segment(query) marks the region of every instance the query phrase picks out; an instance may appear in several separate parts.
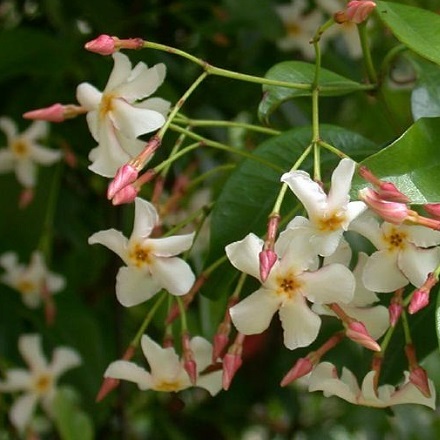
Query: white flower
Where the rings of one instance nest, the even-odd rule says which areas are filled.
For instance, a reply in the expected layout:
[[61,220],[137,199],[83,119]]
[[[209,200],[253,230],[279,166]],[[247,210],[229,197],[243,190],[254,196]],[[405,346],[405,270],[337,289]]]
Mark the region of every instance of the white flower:
[[[120,360],[111,363],[104,374],[105,377],[126,380],[136,383],[141,390],[151,390],[167,392],[177,392],[192,386],[190,379],[181,361],[175,351],[173,347],[163,348],[146,335],[143,335],[141,341],[142,350],[150,366],[150,372],[132,362]],[[219,370],[205,374],[201,374],[205,368],[211,364],[212,352],[212,345],[202,337],[193,337],[190,342],[190,346],[194,354],[194,359],[197,366],[197,377],[196,386],[204,388],[212,395],[218,393],[222,386],[222,371]]]
[[[331,264],[313,272],[308,269],[317,265],[307,239],[298,228],[281,233],[275,245],[275,251],[279,257],[272,268],[268,277],[259,289],[230,309],[231,318],[238,331],[247,335],[260,333],[267,329],[274,314],[278,311],[284,331],[284,345],[290,349],[307,346],[313,342],[318,334],[321,322],[320,317],[309,308],[307,301],[320,304],[339,303],[347,303],[351,301],[356,281],[349,269],[340,264]],[[230,244],[226,248],[227,256],[236,268],[256,278],[261,282],[259,268],[259,253],[263,246],[263,241],[253,234],[249,234],[241,241]]]
[[405,371],[405,378],[404,383],[397,388],[388,384],[379,386],[376,391],[374,385],[375,371],[368,372],[363,381],[360,389],[357,380],[353,373],[344,367],[340,378],[338,377],[336,369],[330,362],[324,362],[317,365],[311,374],[309,381],[309,391],[323,391],[326,397],[334,395],[354,404],[382,408],[394,405],[411,403],[425,405],[434,409],[436,392],[432,381],[428,380],[431,397],[425,397],[417,387],[409,381],[409,373]]
[[313,46],[310,42],[318,28],[323,22],[323,15],[320,11],[316,9],[308,13],[304,13],[308,5],[305,0],[292,0],[291,4],[284,4],[276,6],[276,10],[285,27],[286,35],[277,42],[279,48],[284,51],[299,50],[306,59],[313,59],[315,54]]
[[335,251],[341,239],[343,232],[347,230],[349,224],[361,213],[366,209],[366,205],[360,201],[349,202],[349,193],[352,179],[355,169],[355,162],[349,159],[342,159],[334,171],[331,180],[331,188],[327,196],[319,184],[311,179],[309,174],[303,171],[295,171],[284,174],[280,180],[287,184],[304,206],[308,214],[309,219],[299,216],[295,217],[288,225],[286,229],[299,227],[304,228],[303,233],[309,235],[311,244],[318,254],[322,256],[329,256]]
[[141,151],[144,143],[135,140],[139,136],[156,130],[164,124],[166,115],[169,109],[169,103],[161,98],[153,98],[145,99],[157,90],[164,80],[166,69],[164,64],[158,64],[149,69],[143,62],[138,63],[133,69],[129,57],[117,51],[113,56],[114,68],[102,93],[89,83],[81,83],[77,88],[77,98],[80,104],[88,110],[87,119],[90,131],[95,140],[99,143],[91,155],[92,164],[90,168],[96,173],[109,177],[113,177],[117,169]]
[[57,161],[61,158],[61,152],[49,149],[44,147],[37,142],[39,139],[47,135],[48,127],[47,122],[41,121],[34,122],[22,133],[18,133],[16,124],[9,118],[5,117],[0,117],[0,129],[5,133],[7,140],[7,144],[6,148],[0,150],[0,173],[3,173],[15,170],[16,177],[20,184],[27,188],[31,188],[35,186],[36,182],[36,174],[37,168],[35,164],[50,165]]
[[64,347],[55,348],[52,360],[49,364],[45,358],[42,349],[41,336],[36,334],[30,334],[28,335],[22,335],[19,339],[18,345],[20,353],[29,367],[29,371],[21,368],[7,370],[5,381],[0,382],[0,392],[9,392],[13,393],[22,391],[25,393],[15,401],[10,411],[9,415],[12,423],[22,433],[30,422],[36,406],[40,401],[44,409],[49,416],[51,415],[53,401],[56,394],[56,387],[58,378],[66,371],[81,364],[80,356],[74,350]]
[[47,293],[53,294],[57,293],[63,289],[65,285],[65,281],[63,277],[48,270],[45,264],[44,259],[40,252],[36,251],[32,255],[28,266],[19,264],[17,254],[10,252],[3,254],[0,258],[0,266],[6,271],[0,278],[3,283],[15,289],[20,292],[24,304],[30,308],[36,308],[40,305],[45,289]]
[[175,256],[189,249],[193,243],[194,233],[162,238],[148,238],[159,221],[159,217],[156,210],[152,204],[139,198],[135,198],[135,213],[133,230],[129,239],[125,238],[122,233],[114,229],[97,232],[89,238],[89,244],[100,243],[119,255],[127,266],[119,269],[116,285],[116,294],[119,301],[123,306],[130,307],[146,301],[163,288],[172,294],[180,296],[187,293],[195,281],[195,277],[189,265],[181,259]]
[[368,213],[359,218],[350,225],[350,229],[359,233],[369,239],[378,250],[371,255],[365,265],[363,273],[363,283],[367,289],[377,292],[392,292],[410,283],[417,287],[421,287],[426,280],[428,274],[434,270],[440,262],[440,251],[438,247],[426,248],[440,244],[440,232],[421,226],[411,225],[396,225],[385,222],[381,223],[374,217]]

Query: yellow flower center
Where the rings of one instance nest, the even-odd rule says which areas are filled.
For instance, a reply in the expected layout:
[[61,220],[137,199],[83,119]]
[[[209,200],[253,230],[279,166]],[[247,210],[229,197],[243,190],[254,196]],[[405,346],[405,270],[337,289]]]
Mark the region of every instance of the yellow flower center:
[[105,118],[109,112],[113,111],[113,100],[115,97],[111,94],[103,94],[99,109],[99,114],[101,118]]
[[143,246],[139,244],[135,244],[133,248],[131,250],[129,254],[129,257],[133,264],[138,267],[150,265],[152,261],[151,254],[151,249],[147,246]]
[[384,235],[384,239],[387,244],[387,249],[390,251],[402,250],[405,249],[406,245],[407,237],[407,233],[400,231],[396,228],[392,228],[389,233],[388,235]]
[[277,294],[288,298],[292,298],[301,286],[301,284],[295,276],[289,273],[288,274],[277,277]]
[[28,280],[24,279],[19,281],[16,287],[18,291],[22,293],[22,294],[26,294],[34,292],[36,289],[36,285],[32,282]]
[[326,215],[320,218],[317,223],[318,229],[322,231],[334,231],[341,228],[341,224],[342,225],[346,219],[345,212],[341,211],[337,211],[330,214],[331,215]]
[[23,139],[19,138],[12,143],[11,148],[14,155],[18,158],[24,158],[28,156],[29,154],[29,146],[27,141]]
[[297,36],[301,34],[302,32],[302,30],[300,26],[296,23],[290,22],[292,23],[287,23],[285,26],[286,31],[289,36]]
[[46,394],[49,390],[53,384],[53,380],[52,376],[46,373],[42,373],[37,377],[35,381],[34,386],[35,391],[39,394]]
[[172,392],[172,391],[176,392],[181,390],[183,387],[182,383],[178,380],[170,381],[166,381],[164,380],[159,382],[154,386],[154,390],[159,391],[168,392]]

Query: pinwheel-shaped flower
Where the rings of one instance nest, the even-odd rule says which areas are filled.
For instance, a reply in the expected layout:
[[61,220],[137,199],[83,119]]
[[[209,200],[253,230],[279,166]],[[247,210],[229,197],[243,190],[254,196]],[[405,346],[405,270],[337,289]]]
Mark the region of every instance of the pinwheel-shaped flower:
[[44,259],[40,252],[37,251],[32,254],[31,260],[28,266],[23,265],[18,263],[18,258],[16,254],[12,252],[7,252],[0,257],[0,266],[4,268],[6,272],[0,278],[3,283],[15,289],[20,292],[24,304],[30,308],[37,308],[41,303],[46,288],[46,293],[54,294],[63,289],[65,285],[65,281],[63,277],[48,270],[45,264]]
[[412,403],[424,405],[434,409],[435,407],[435,387],[431,380],[428,380],[429,385],[430,397],[426,397],[422,393],[413,383],[409,381],[409,373],[405,371],[405,379],[402,385],[397,388],[388,384],[380,386],[376,389],[374,384],[376,371],[372,371],[368,372],[364,379],[360,389],[356,378],[352,372],[344,367],[340,379],[338,376],[335,366],[328,362],[323,362],[316,366],[309,379],[309,391],[323,391],[325,396],[328,397],[335,395],[353,404],[382,408],[395,405]]
[[302,203],[308,214],[309,219],[299,216],[295,217],[286,228],[303,227],[303,233],[310,237],[310,243],[317,253],[322,256],[329,256],[335,251],[344,232],[355,218],[366,209],[366,205],[360,201],[349,202],[349,192],[356,163],[349,159],[342,159],[334,171],[331,180],[331,188],[327,196],[319,184],[311,179],[309,174],[301,170],[285,173],[280,179],[287,184]]
[[10,118],[4,117],[0,117],[0,129],[5,133],[7,140],[7,147],[0,150],[0,173],[3,173],[15,170],[16,177],[20,184],[27,188],[33,188],[36,183],[37,164],[50,165],[57,161],[61,158],[61,152],[49,149],[42,146],[36,141],[47,135],[48,125],[45,121],[37,121],[33,123],[23,132],[19,133],[16,125]]
[[435,269],[440,262],[440,251],[438,247],[432,247],[440,244],[440,232],[421,226],[413,225],[396,225],[385,222],[381,224],[372,214],[366,213],[350,225],[350,229],[359,233],[369,239],[378,250],[371,255],[365,265],[363,272],[363,283],[367,289],[377,292],[392,292],[410,283],[417,287],[422,286],[426,280],[429,273]]
[[98,147],[94,149],[90,158],[93,162],[90,168],[96,173],[109,177],[113,177],[117,169],[141,151],[143,143],[135,139],[139,136],[154,131],[161,127],[165,121],[165,116],[169,109],[169,103],[161,98],[146,98],[155,92],[164,80],[166,70],[164,64],[158,64],[149,69],[142,61],[133,68],[129,59],[125,54],[118,52],[113,54],[114,68],[102,93],[89,83],[82,83],[77,88],[77,98],[80,104],[88,110],[87,117],[88,125],[93,137],[98,143]]
[[[355,285],[354,277],[348,268],[340,264],[331,264],[314,271],[309,269],[316,266],[314,255],[307,238],[299,228],[282,232],[275,244],[275,251],[279,258],[275,263],[269,275],[259,289],[230,309],[231,318],[238,331],[247,335],[260,333],[267,329],[274,314],[278,311],[284,331],[284,345],[290,349],[307,346],[313,342],[318,334],[321,322],[320,317],[309,308],[307,301],[320,304],[339,303],[347,303],[351,301]],[[259,267],[259,253],[263,246],[263,241],[253,234],[249,234],[241,241],[230,244],[226,248],[227,257],[235,267],[243,272],[253,276],[261,282]]]
[[181,259],[175,256],[189,249],[192,245],[194,233],[163,238],[149,238],[154,226],[158,224],[159,218],[156,210],[152,204],[139,198],[135,198],[135,214],[133,230],[129,239],[125,238],[122,233],[114,229],[97,232],[89,238],[89,244],[102,244],[120,256],[127,266],[119,269],[116,284],[116,294],[119,301],[123,306],[130,307],[146,301],[163,288],[172,294],[178,296],[186,294],[195,281],[195,277],[189,265]]
[[43,408],[50,418],[52,411],[53,402],[56,392],[57,380],[64,372],[81,364],[80,356],[73,350],[65,347],[55,348],[52,360],[49,364],[45,358],[42,349],[41,335],[34,334],[22,335],[19,339],[18,345],[20,353],[29,367],[29,371],[22,369],[11,369],[6,371],[6,377],[4,381],[0,382],[0,392],[4,392],[13,393],[21,391],[25,393],[15,401],[10,411],[9,415],[12,423],[20,432],[24,431],[31,421],[32,416],[38,402],[41,402]]
[[[146,335],[144,335],[141,340],[142,350],[150,366],[150,372],[132,362],[120,360],[111,363],[103,376],[130,381],[136,383],[141,390],[152,390],[166,392],[177,392],[193,386],[185,368],[175,351],[173,347],[163,348]],[[190,342],[190,346],[193,352],[197,368],[196,386],[204,388],[212,395],[218,393],[222,386],[222,370],[213,371],[205,374],[199,374],[211,364],[212,356],[212,345],[202,337],[193,337]]]

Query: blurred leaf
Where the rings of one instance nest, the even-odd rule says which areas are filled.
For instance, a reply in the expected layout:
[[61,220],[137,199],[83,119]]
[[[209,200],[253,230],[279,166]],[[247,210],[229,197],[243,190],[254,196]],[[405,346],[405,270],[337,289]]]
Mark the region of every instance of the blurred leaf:
[[440,16],[432,12],[415,7],[394,3],[382,1],[376,1],[377,6],[376,10],[380,18],[391,30],[398,40],[423,57],[440,65],[440,33],[436,31],[440,28]]
[[[440,182],[433,176],[438,176],[440,172],[440,162],[439,147],[440,129],[439,118],[422,118],[417,121],[401,136],[387,147],[361,162],[373,171],[378,177],[394,183],[398,189],[408,196],[413,204],[440,203]],[[352,197],[356,197],[357,192],[368,184],[356,175],[352,187]]]
[[[315,66],[309,63],[298,61],[286,61],[275,65],[266,73],[265,77],[269,79],[309,85],[313,83],[315,74]],[[287,100],[303,96],[311,96],[311,91],[264,85],[263,88],[263,98],[260,103],[258,111],[260,120],[267,122],[270,115],[280,104]],[[319,85],[335,88],[332,90],[322,91],[319,96],[337,96],[346,94],[361,89],[361,85],[353,81],[326,69],[321,68]]]
[[57,427],[59,433],[62,440],[92,440],[94,437],[92,424],[90,418],[83,412],[79,409],[74,399],[73,393],[65,388],[59,388],[55,397],[53,404],[53,411],[54,421]]
[[[224,255],[224,248],[228,243],[243,239],[250,231],[260,236],[265,233],[267,218],[271,211],[278,193],[281,187],[280,178],[283,173],[288,171],[295,161],[309,144],[312,136],[310,127],[302,127],[293,129],[272,138],[264,142],[254,151],[254,155],[263,158],[272,164],[280,167],[279,173],[274,169],[249,159],[245,160],[231,175],[225,184],[212,212],[211,228],[210,254],[209,261],[212,262]],[[336,126],[322,125],[321,130],[321,135],[323,139],[350,155],[364,157],[374,149],[374,144],[370,141],[357,134]],[[220,275],[221,279],[210,283],[206,293],[211,298],[219,297],[226,282],[230,283],[232,277],[226,276],[224,269]],[[282,214],[286,215],[293,207],[294,198],[288,194],[283,204]],[[335,157],[323,153],[323,163],[329,162],[330,158],[335,162]],[[301,169],[308,169],[311,165],[311,161],[307,161]]]
[[413,56],[409,58],[417,72],[418,77],[416,85],[411,96],[411,106],[413,117],[416,120],[422,117],[436,117],[440,116],[440,89],[438,85],[440,82],[440,67],[435,64],[418,57]]
[[440,295],[437,295],[435,314],[435,320],[436,332],[438,345],[439,351],[440,349]]

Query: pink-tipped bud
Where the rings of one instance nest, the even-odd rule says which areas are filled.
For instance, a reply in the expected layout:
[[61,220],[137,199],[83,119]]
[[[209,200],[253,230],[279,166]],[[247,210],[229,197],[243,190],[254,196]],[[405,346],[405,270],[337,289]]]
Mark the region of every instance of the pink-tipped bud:
[[433,217],[437,219],[440,219],[440,203],[435,203],[431,204],[427,204],[423,205],[425,211]]
[[215,362],[221,357],[225,349],[229,342],[229,338],[227,334],[219,332],[214,336],[213,345],[212,361]]
[[85,49],[91,52],[96,53],[102,55],[110,55],[114,53],[117,49],[115,44],[116,40],[115,38],[108,35],[102,34],[95,39],[90,41],[85,44]]
[[410,372],[409,379],[411,383],[415,385],[424,396],[428,398],[431,397],[431,392],[430,390],[428,377],[426,371],[422,367],[418,366]]
[[132,203],[135,199],[136,198],[139,191],[139,188],[136,187],[132,185],[127,185],[116,193],[112,199],[112,203],[114,206],[128,203]]
[[190,344],[190,336],[188,332],[184,332],[182,335],[182,339],[183,359],[184,360],[183,364],[184,368],[188,375],[192,384],[196,386],[197,378],[197,365],[194,358],[194,354]]
[[224,390],[228,390],[236,373],[242,364],[241,353],[228,353],[223,357],[223,366],[222,385]]
[[20,209],[23,209],[27,207],[33,201],[34,197],[34,189],[32,188],[27,188],[23,189],[21,193],[20,193],[18,205]]
[[410,212],[406,204],[402,203],[385,201],[381,197],[377,192],[370,188],[365,188],[359,191],[359,198],[366,203],[369,207],[371,209],[387,222],[395,224],[400,224],[407,219]]
[[314,365],[310,359],[306,357],[307,358],[302,358],[298,359],[294,365],[283,378],[280,385],[283,387],[287,385],[297,379],[306,375],[312,371]]
[[101,401],[114,389],[119,385],[120,381],[119,379],[116,379],[108,377],[106,378],[105,378],[99,390],[96,398],[96,402],[100,402]]
[[395,185],[391,182],[381,181],[379,186],[377,187],[377,191],[379,195],[382,199],[386,201],[391,202],[406,203],[404,204],[410,203],[410,199],[406,195],[399,191]]
[[65,119],[65,106],[59,103],[56,103],[51,106],[44,108],[29,111],[23,114],[24,119],[41,120],[51,122],[63,122]]
[[391,303],[388,309],[390,322],[391,327],[394,327],[397,323],[400,317],[403,310],[402,304],[395,303]]
[[345,13],[348,21],[358,24],[363,22],[367,19],[374,9],[375,9],[376,5],[374,1],[362,0],[353,0],[348,3],[346,9]]
[[264,283],[267,279],[269,275],[271,270],[278,258],[277,254],[273,251],[269,249],[265,249],[267,250],[264,250],[259,253],[260,271],[260,277],[262,282]]
[[107,192],[107,197],[109,201],[121,190],[126,186],[131,184],[137,179],[138,175],[138,170],[129,163],[127,163],[120,167],[117,172],[115,176],[109,185]]
[[414,314],[426,307],[429,303],[429,291],[427,291],[423,287],[417,290],[416,290],[412,296],[411,301],[408,307],[408,311],[410,314]]
[[379,352],[381,351],[379,344],[371,337],[366,328],[364,324],[358,321],[351,321],[348,325],[346,332],[346,336],[356,342],[368,349]]

